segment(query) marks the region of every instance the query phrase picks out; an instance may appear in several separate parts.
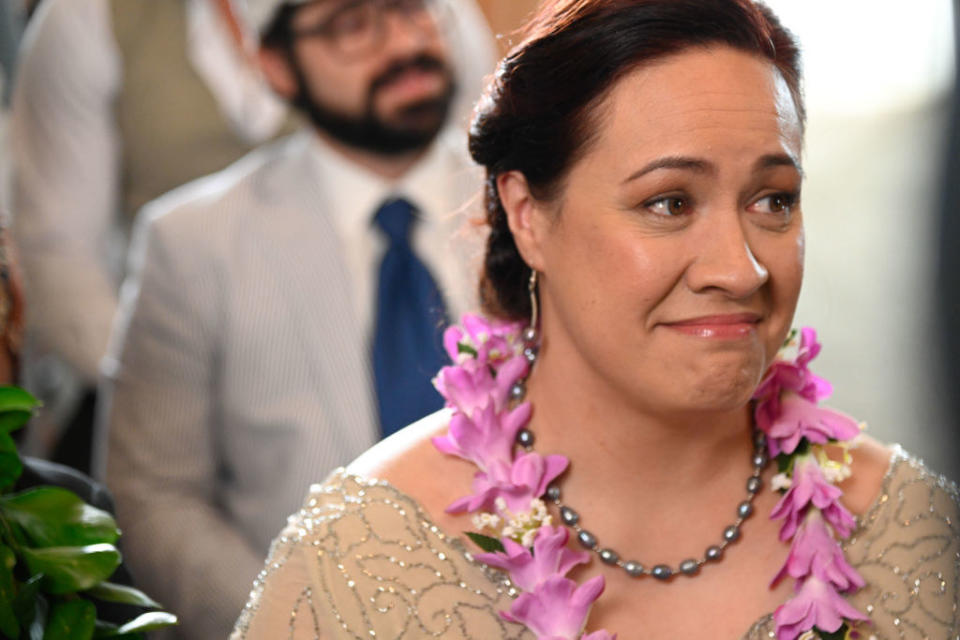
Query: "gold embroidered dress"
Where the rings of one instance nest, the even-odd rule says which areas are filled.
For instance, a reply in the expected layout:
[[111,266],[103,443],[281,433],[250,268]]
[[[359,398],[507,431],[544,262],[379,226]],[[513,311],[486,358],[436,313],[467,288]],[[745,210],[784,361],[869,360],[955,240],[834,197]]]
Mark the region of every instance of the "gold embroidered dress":
[[[383,482],[368,480],[337,470],[322,484],[312,486],[305,504],[277,538],[230,640],[391,639],[441,638],[445,640],[535,639],[532,633],[519,625],[502,621],[497,611],[508,609],[516,593],[505,574],[474,561],[462,541],[435,526],[412,498]],[[873,620],[864,637],[879,640],[960,640],[958,598],[960,583],[960,499],[956,485],[937,475],[897,447],[879,495],[844,545],[847,558],[868,584],[849,599],[851,603]],[[774,638],[772,615],[766,615],[745,632],[741,640]],[[620,640],[631,640],[621,631]]]

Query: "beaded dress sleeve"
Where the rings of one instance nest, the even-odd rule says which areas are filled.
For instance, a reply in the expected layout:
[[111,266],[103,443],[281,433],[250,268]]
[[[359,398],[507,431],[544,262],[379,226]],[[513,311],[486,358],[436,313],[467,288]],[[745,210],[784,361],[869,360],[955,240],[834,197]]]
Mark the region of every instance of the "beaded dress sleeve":
[[302,509],[289,519],[287,527],[274,542],[266,564],[235,627],[231,640],[315,639],[436,638],[455,640],[534,639],[524,627],[502,620],[497,611],[508,609],[515,592],[502,574],[473,561],[459,540],[443,533],[425,515],[413,499],[384,483],[365,480],[338,470],[322,485],[313,485]]

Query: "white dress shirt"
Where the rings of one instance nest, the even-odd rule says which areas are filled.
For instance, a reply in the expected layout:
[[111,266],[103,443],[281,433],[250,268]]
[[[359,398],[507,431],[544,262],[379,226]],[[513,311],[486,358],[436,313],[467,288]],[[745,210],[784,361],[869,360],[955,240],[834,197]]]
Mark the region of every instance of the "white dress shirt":
[[368,339],[373,335],[379,266],[387,247],[385,236],[373,223],[374,214],[386,200],[402,198],[413,204],[419,214],[412,228],[411,242],[417,255],[426,266],[442,291],[452,320],[475,304],[475,290],[464,288],[464,281],[475,282],[481,256],[476,241],[476,230],[463,228],[464,218],[457,209],[469,206],[472,194],[477,194],[482,179],[481,170],[471,168],[463,158],[466,142],[464,132],[450,127],[437,141],[418,164],[399,181],[390,182],[347,162],[328,146],[317,140],[312,147],[316,176],[322,192],[330,195],[330,211],[341,243],[342,251],[354,293],[354,309]]

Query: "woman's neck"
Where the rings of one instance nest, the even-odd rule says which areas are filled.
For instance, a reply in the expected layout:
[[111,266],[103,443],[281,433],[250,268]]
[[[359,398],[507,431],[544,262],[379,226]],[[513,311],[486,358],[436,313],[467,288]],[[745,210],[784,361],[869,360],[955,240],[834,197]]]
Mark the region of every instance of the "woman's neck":
[[728,410],[670,412],[633,401],[601,378],[570,350],[544,348],[529,378],[527,398],[534,406],[530,428],[536,436],[536,450],[543,454],[561,454],[569,457],[580,481],[627,489],[626,484],[645,487],[670,486],[675,491],[702,488],[704,482],[714,481],[725,466],[747,470],[752,449],[750,405]]

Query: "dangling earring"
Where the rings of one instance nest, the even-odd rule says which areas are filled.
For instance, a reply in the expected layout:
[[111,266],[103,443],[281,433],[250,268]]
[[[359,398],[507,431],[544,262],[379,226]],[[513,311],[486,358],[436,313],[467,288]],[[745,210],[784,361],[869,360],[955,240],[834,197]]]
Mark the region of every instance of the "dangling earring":
[[529,345],[533,345],[538,340],[538,309],[537,288],[538,272],[532,268],[528,284],[528,289],[530,300],[531,315],[529,325],[523,332],[522,336],[524,341]]

